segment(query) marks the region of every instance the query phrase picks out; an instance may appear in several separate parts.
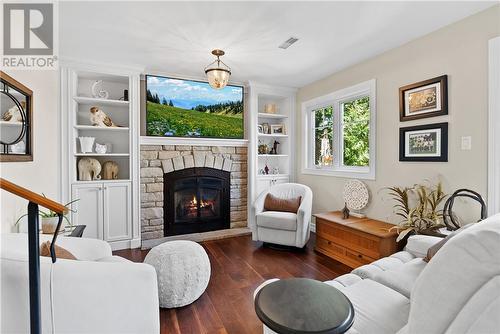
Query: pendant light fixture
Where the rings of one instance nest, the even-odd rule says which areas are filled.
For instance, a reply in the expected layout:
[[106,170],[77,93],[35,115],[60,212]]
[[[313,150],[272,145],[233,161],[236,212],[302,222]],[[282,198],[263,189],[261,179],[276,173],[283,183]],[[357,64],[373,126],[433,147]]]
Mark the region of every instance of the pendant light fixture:
[[216,49],[212,51],[213,55],[217,57],[217,59],[205,68],[205,73],[207,76],[208,81],[211,87],[215,89],[221,89],[225,87],[228,83],[231,72],[230,68],[226,64],[219,59],[226,53],[222,50]]

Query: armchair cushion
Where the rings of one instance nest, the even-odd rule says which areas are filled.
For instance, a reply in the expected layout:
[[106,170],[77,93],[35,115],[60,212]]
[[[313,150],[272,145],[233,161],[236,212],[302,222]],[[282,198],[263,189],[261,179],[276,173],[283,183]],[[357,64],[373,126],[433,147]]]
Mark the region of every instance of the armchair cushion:
[[271,195],[273,194],[268,193],[265,199],[264,204],[264,209],[267,211],[273,211],[286,212],[297,213],[300,206],[302,196],[295,198],[281,198]]
[[261,213],[257,214],[256,218],[258,227],[264,227],[272,229],[293,231],[297,231],[297,214],[288,212],[266,211]]

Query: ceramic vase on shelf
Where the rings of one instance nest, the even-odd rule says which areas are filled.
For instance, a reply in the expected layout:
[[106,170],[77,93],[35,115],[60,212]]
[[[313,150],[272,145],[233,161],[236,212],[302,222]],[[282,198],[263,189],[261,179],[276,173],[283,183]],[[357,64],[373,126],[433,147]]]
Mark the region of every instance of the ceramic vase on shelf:
[[53,234],[56,230],[59,218],[60,217],[43,217],[41,218],[42,224],[42,232],[45,234]]
[[92,153],[93,147],[93,146],[95,139],[94,137],[78,137],[80,144],[81,153]]

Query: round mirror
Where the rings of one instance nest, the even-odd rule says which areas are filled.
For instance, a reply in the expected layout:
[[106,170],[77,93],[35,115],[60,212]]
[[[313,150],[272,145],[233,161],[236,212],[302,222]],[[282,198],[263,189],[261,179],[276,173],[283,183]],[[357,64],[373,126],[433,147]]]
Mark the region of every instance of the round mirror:
[[25,146],[24,139],[26,131],[26,97],[21,93],[11,88],[9,89],[5,87],[0,92],[0,104],[1,108],[0,113],[0,142],[4,147],[5,153],[24,154],[26,149]]

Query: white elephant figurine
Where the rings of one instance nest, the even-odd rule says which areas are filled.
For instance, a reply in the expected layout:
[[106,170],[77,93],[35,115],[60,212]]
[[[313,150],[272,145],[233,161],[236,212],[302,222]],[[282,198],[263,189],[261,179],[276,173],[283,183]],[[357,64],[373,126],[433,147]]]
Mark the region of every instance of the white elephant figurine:
[[118,175],[119,167],[117,163],[113,161],[107,161],[103,163],[103,179],[106,180],[113,180],[118,178]]
[[100,180],[101,176],[99,175],[101,171],[101,165],[97,159],[85,157],[79,160],[78,165],[79,181],[85,181]]

